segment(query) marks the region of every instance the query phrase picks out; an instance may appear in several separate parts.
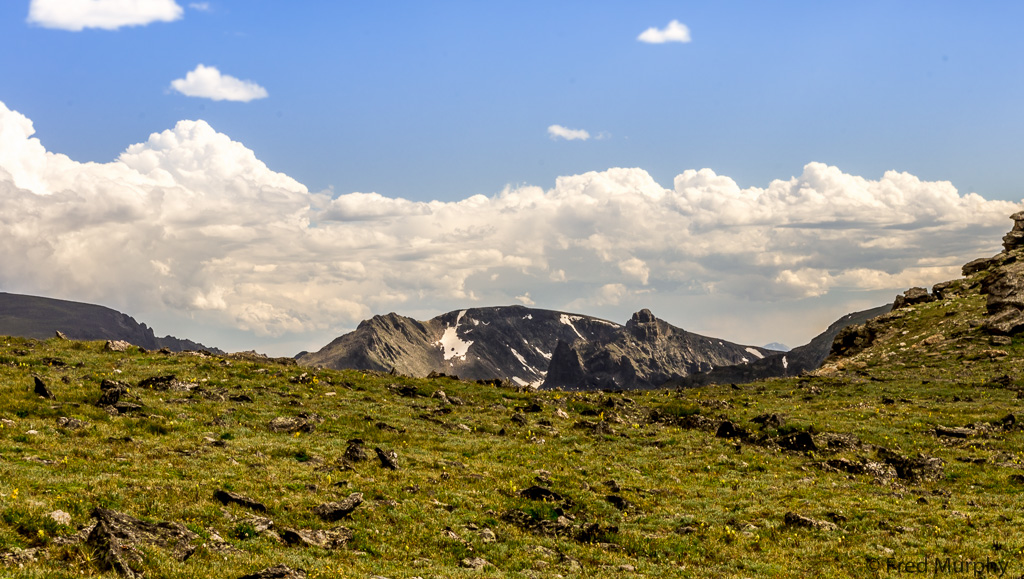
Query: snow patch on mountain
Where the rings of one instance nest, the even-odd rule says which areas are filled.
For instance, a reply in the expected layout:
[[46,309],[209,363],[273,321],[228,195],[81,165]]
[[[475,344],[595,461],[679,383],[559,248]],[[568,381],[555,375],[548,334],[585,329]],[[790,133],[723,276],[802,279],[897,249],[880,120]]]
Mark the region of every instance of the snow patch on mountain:
[[436,344],[442,348],[443,355],[445,360],[450,360],[454,357],[464,361],[469,348],[473,343],[473,341],[466,341],[458,337],[457,331],[462,318],[466,314],[466,310],[461,310],[458,315],[454,326],[448,326],[440,339]]

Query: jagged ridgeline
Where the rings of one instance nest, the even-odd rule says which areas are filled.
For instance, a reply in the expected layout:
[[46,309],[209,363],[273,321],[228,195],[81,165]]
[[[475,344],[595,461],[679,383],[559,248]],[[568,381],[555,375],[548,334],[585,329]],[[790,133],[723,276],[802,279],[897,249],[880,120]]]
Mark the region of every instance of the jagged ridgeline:
[[761,359],[773,353],[765,348],[743,345],[687,332],[655,317],[649,310],[640,310],[624,325],[589,316],[515,306],[470,309],[450,312],[423,322],[393,313],[363,321],[354,332],[341,336],[316,353],[301,354],[298,360],[302,365],[341,369],[390,371],[414,377],[442,373],[470,380],[506,380],[521,386],[574,389],[652,388],[699,371]]

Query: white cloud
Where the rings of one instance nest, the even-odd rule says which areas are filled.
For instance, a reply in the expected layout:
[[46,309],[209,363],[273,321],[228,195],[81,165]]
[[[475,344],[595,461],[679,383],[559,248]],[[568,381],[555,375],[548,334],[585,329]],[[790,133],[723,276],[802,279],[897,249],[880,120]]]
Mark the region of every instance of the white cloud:
[[251,81],[243,80],[227,75],[222,75],[216,67],[200,64],[192,71],[188,72],[185,78],[172,81],[171,85],[173,89],[187,96],[212,99],[217,101],[224,100],[244,102],[265,98],[269,95],[265,88]]
[[517,296],[514,298],[525,306],[531,306],[535,305],[535,301],[530,297],[530,292],[525,292],[523,295]]
[[211,10],[211,6],[209,2],[193,2],[189,4],[189,8],[199,11],[208,12]]
[[639,282],[643,285],[648,285],[650,271],[646,263],[638,258],[633,257],[626,260],[619,262],[618,267],[622,273]]
[[661,44],[670,42],[689,43],[691,40],[690,32],[687,26],[681,23],[677,20],[673,20],[663,29],[659,29],[652,27],[647,29],[638,36],[637,40],[644,43]]
[[[683,171],[667,189],[640,168],[617,168],[559,178],[552,188],[511,187],[492,197],[477,195],[456,202],[417,202],[370,193],[352,193],[331,198],[265,166],[249,149],[201,121],[184,121],[129,148],[113,163],[81,163],[46,150],[34,136],[31,120],[0,105],[0,289],[98,303],[136,314],[155,312],[155,318],[191,319],[188,326],[159,330],[191,337],[195,326],[232,330],[239,344],[213,343],[220,347],[247,349],[246,338],[315,332],[333,336],[375,313],[396,312],[424,317],[465,306],[537,302],[538,308],[571,309],[620,321],[642,307],[689,329],[740,341],[744,336],[724,332],[762,327],[780,333],[779,310],[809,338],[844,313],[889,300],[908,287],[955,278],[963,262],[995,253],[1020,204],[960,193],[948,182],[926,182],[910,174],[890,171],[875,180],[847,174],[835,167],[809,162],[798,176],[747,189],[708,169]],[[834,303],[832,319],[804,319],[796,305],[809,301]],[[748,342],[795,341],[792,335],[775,333]]]
[[555,124],[548,127],[547,131],[551,139],[556,139],[560,138],[566,140],[587,140],[591,137],[588,131],[580,129],[570,129],[560,125]]
[[44,27],[74,31],[80,31],[86,28],[96,28],[112,30],[127,26],[140,26],[160,21],[169,22],[182,18],[183,9],[173,0],[31,0],[27,22]]

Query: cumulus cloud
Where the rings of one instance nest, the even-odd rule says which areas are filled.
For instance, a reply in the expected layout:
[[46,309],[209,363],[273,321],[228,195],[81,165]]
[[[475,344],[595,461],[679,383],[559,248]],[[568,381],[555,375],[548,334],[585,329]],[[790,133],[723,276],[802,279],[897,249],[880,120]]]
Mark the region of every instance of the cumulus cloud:
[[673,20],[663,29],[658,29],[654,27],[649,28],[644,31],[638,36],[637,40],[644,43],[661,44],[670,42],[689,43],[691,40],[690,32],[687,26],[681,23],[677,20]]
[[588,131],[580,129],[572,129],[556,124],[548,127],[547,131],[549,136],[552,139],[577,140],[587,140],[591,137]]
[[140,26],[160,21],[169,22],[182,18],[183,9],[173,0],[31,0],[27,22],[44,27],[74,31],[80,31],[86,28],[96,28],[112,30],[127,26]]
[[216,67],[199,64],[194,70],[187,73],[185,78],[173,80],[170,86],[176,91],[187,96],[211,99],[217,101],[226,100],[230,101],[247,102],[268,97],[268,93],[265,88],[252,81],[239,79],[228,75],[223,75]]
[[995,253],[1020,204],[960,193],[949,182],[929,182],[895,170],[874,179],[847,174],[837,167],[809,162],[799,175],[749,189],[708,169],[682,171],[667,189],[640,168],[620,168],[559,178],[550,190],[528,185],[451,202],[417,202],[370,193],[330,194],[312,192],[288,176],[270,169],[249,149],[201,121],[183,121],[130,147],[112,163],[82,163],[46,150],[34,136],[32,121],[0,104],[0,256],[0,290],[101,303],[129,312],[174,311],[208,326],[229,328],[256,336],[342,331],[375,313],[394,311],[427,317],[452,309],[519,302],[624,320],[642,306],[671,321],[696,310],[721,325],[750,326],[758,318],[794,301],[839,296],[851,307],[807,330],[809,338],[841,314],[863,306],[869,292],[886,291],[888,300],[907,287],[956,278],[962,263]]
[[643,285],[647,285],[650,273],[648,266],[644,261],[635,257],[632,257],[623,261],[618,264],[619,270],[624,274],[638,281]]

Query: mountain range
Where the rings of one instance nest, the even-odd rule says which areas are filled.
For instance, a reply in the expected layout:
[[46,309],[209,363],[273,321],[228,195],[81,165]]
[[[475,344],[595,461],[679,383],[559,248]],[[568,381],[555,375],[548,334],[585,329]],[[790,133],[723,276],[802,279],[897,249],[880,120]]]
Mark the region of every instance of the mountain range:
[[[743,345],[682,330],[656,317],[647,309],[635,313],[624,325],[591,316],[519,306],[497,306],[452,311],[423,322],[394,313],[379,315],[360,323],[356,330],[338,337],[317,352],[302,352],[295,358],[303,366],[380,371],[420,377],[441,374],[482,381],[506,381],[528,389],[606,390],[696,386],[712,383],[740,383],[768,377],[797,375],[820,367],[840,330],[888,311],[891,305],[846,315],[806,345],[784,352],[765,347]],[[0,292],[0,334],[43,339],[62,333],[66,338],[80,340],[122,340],[147,349],[200,350],[222,353],[219,349],[172,336],[156,337],[152,329],[128,315],[103,306],[49,298]]]
[[171,336],[157,337],[151,328],[138,322],[130,316],[106,307],[92,304],[27,295],[0,292],[0,335],[16,336],[39,339],[51,338],[59,331],[70,340],[122,340],[141,347],[154,350],[165,348],[172,351],[203,350],[220,353],[218,349],[185,339],[181,339]]
[[471,308],[449,312],[423,322],[394,313],[376,316],[361,323],[355,331],[339,337],[316,353],[301,353],[297,358],[301,366],[372,370],[422,377],[432,374],[448,374],[471,380],[506,380],[523,387],[577,389],[633,389],[685,384],[692,376],[703,376],[702,383],[725,379],[750,381],[755,377],[780,376],[818,367],[828,353],[833,337],[844,327],[889,310],[887,306],[843,317],[809,344],[787,353],[691,333],[661,320],[644,308],[623,325],[590,316],[518,306]]

